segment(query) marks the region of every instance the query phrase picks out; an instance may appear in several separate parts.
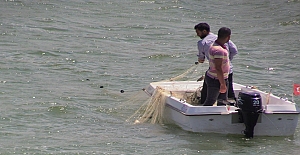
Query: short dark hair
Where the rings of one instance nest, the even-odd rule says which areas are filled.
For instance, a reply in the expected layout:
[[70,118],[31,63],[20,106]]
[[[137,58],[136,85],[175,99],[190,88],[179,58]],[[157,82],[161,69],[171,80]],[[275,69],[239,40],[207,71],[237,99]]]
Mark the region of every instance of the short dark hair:
[[223,27],[219,29],[218,34],[218,38],[223,39],[231,35],[231,30],[230,29],[226,27]]
[[205,31],[210,32],[210,26],[206,23],[200,23],[196,25],[195,25],[194,29],[197,30],[201,30],[199,31],[207,30]]

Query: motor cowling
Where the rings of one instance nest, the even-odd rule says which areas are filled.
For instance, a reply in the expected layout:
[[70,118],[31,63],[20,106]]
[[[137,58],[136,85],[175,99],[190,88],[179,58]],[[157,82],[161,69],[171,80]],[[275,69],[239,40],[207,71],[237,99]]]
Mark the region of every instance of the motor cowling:
[[243,92],[243,91],[239,93],[238,98],[238,106],[242,111],[253,112],[261,112],[262,108],[262,103],[260,94],[256,92],[252,91],[247,91]]

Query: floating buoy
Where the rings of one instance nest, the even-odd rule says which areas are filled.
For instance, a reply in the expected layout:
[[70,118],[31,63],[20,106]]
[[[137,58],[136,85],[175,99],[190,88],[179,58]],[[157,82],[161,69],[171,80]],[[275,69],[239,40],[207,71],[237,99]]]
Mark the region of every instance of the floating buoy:
[[105,88],[102,86],[100,86],[100,88]]
[[120,90],[121,93],[124,93],[124,90]]

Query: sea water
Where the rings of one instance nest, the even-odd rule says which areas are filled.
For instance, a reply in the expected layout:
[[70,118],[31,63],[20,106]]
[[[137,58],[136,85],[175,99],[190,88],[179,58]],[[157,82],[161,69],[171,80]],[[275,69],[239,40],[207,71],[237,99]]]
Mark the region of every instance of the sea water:
[[[264,91],[272,90],[273,94],[293,100],[299,105],[300,98],[292,95],[294,83],[300,83],[299,67],[300,31],[300,0],[276,0],[268,1],[254,0],[250,1],[232,0],[215,1],[211,0],[76,0],[69,1],[61,0],[1,0],[0,5],[0,95],[1,99],[0,126],[0,154],[175,154],[182,155],[205,154],[298,154],[300,143],[299,124],[294,135],[287,137],[255,137],[249,140],[240,135],[207,134],[187,132],[174,125],[145,124],[134,124],[128,120],[148,98],[141,90],[151,82],[172,78],[186,72],[197,60],[197,37],[193,27],[200,22],[206,22],[210,24],[212,32],[216,34],[219,28],[225,26],[232,30],[231,40],[238,46],[239,54],[233,59],[234,71],[234,82],[257,87]],[[188,80],[197,80],[207,70],[207,63],[197,65]]]

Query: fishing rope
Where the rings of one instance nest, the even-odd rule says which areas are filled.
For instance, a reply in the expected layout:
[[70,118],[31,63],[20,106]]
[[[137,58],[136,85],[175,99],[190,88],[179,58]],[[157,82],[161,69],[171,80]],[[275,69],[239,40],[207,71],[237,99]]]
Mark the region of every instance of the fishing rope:
[[183,77],[187,77],[187,74],[192,73],[190,72],[195,71],[198,66],[199,65],[194,65],[192,66],[183,73],[175,77],[169,79],[168,81],[175,81],[179,79],[182,79]]
[[131,98],[130,96],[129,99],[120,105],[116,106],[119,107],[123,107],[121,106],[126,107],[128,107],[128,105],[132,105],[132,103],[140,103],[138,102],[143,100],[145,99],[140,97],[144,95],[146,99],[147,96],[143,90],[139,90],[138,92],[132,95],[131,94]]

